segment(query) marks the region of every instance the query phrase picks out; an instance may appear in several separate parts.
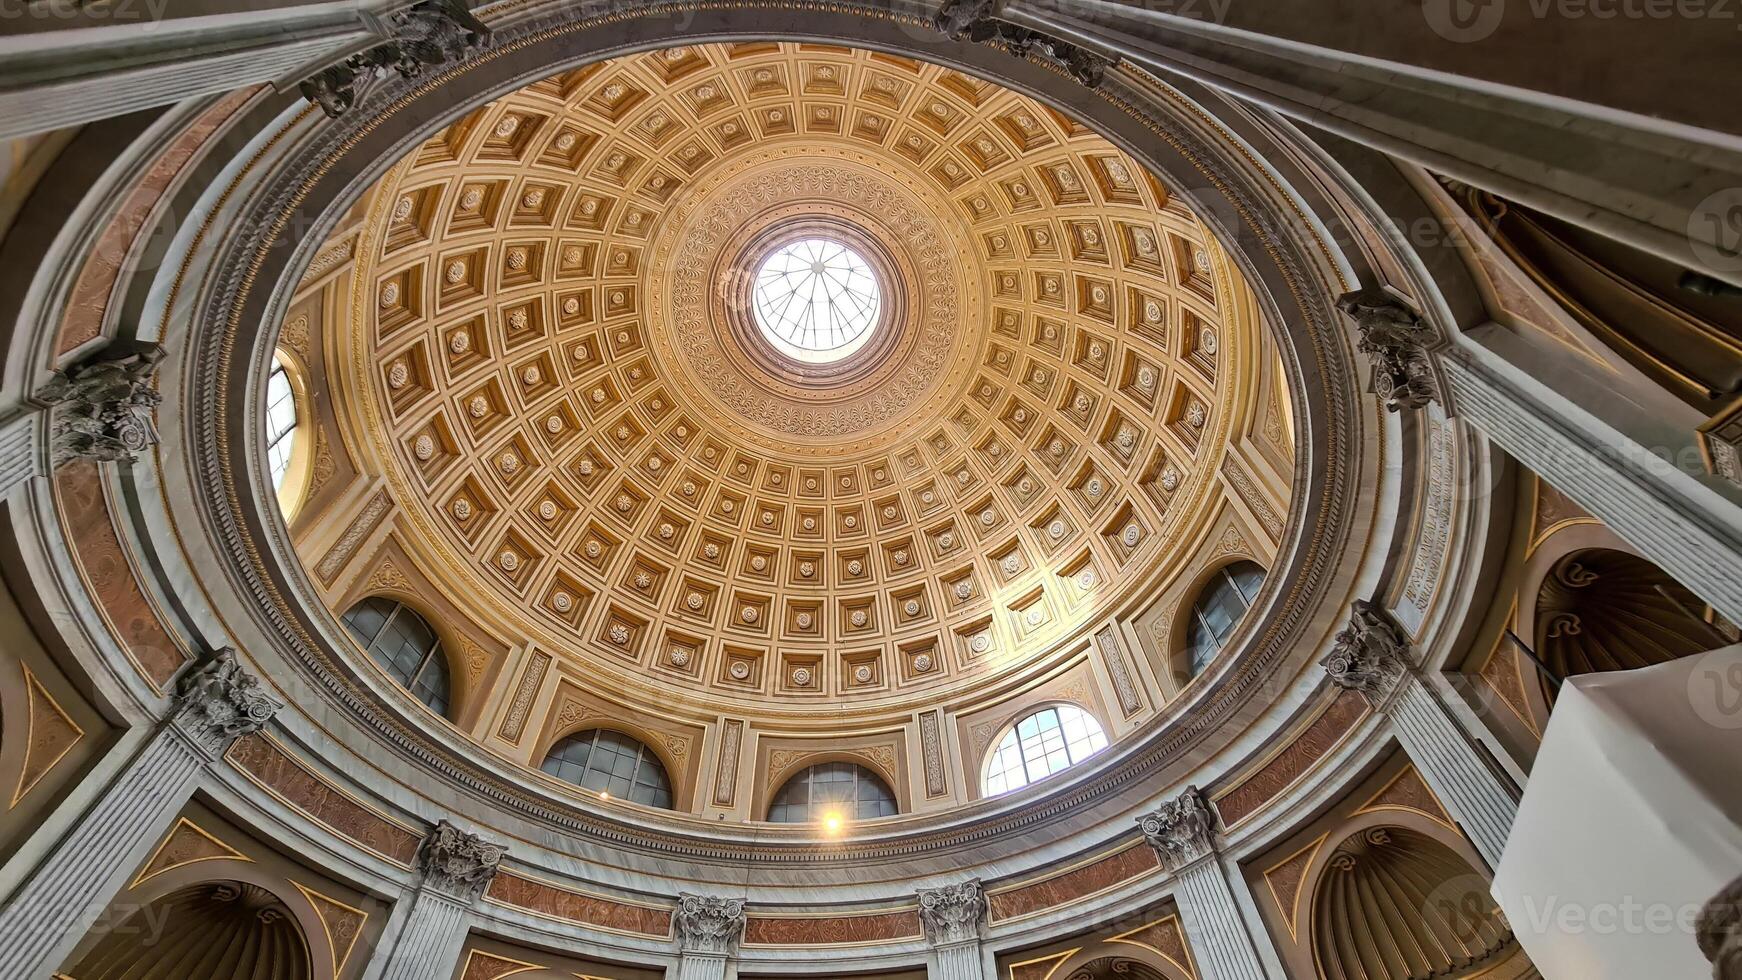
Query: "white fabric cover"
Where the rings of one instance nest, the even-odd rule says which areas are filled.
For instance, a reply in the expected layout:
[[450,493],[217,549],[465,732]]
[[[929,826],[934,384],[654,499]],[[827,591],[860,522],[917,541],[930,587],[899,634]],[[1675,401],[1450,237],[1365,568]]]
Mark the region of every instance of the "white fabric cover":
[[1738,645],[1646,669],[1573,677],[1561,690],[1493,884],[1493,893],[1533,962],[1549,980],[1633,980],[1708,977],[1712,969],[1696,947],[1691,924],[1701,905],[1742,872],[1742,645]]

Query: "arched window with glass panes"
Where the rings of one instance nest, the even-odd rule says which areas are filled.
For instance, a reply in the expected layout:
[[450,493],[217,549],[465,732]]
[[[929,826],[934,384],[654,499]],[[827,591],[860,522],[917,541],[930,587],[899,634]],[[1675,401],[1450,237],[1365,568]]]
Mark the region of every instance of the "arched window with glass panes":
[[450,682],[449,667],[438,635],[423,617],[406,605],[386,597],[372,596],[359,601],[343,617],[344,625],[375,662],[415,697],[438,714],[447,717],[450,704]]
[[899,806],[887,783],[878,775],[865,767],[846,762],[828,762],[809,767],[789,779],[772,798],[767,818],[770,822],[801,823],[839,819],[863,820],[899,814]]
[[1238,561],[1219,569],[1200,592],[1190,611],[1186,631],[1187,668],[1189,677],[1198,677],[1222,648],[1256,597],[1265,577],[1265,569],[1251,561]]
[[287,366],[275,353],[266,384],[265,429],[266,452],[270,476],[275,490],[282,489],[292,461],[299,419],[294,389]]
[[983,795],[993,796],[1012,791],[1075,765],[1105,748],[1108,743],[1101,726],[1091,714],[1072,704],[1056,704],[1039,709],[1021,718],[1005,731],[987,760],[983,781]]
[[671,784],[664,764],[644,743],[622,732],[602,728],[583,731],[565,737],[551,747],[540,767],[545,773],[600,794],[657,808],[670,809],[674,805]]

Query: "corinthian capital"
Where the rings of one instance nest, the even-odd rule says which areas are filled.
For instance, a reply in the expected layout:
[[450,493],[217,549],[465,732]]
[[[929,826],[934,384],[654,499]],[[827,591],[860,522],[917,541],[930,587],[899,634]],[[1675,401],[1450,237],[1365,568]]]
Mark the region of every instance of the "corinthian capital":
[[933,28],[951,39],[995,44],[1020,58],[1034,56],[1090,88],[1096,88],[1102,83],[1106,70],[1113,65],[1112,59],[1039,31],[1021,27],[998,18],[998,0],[945,0],[933,17]]
[[977,878],[966,881],[933,889],[923,889],[918,892],[919,912],[927,940],[934,945],[949,945],[978,939],[980,926],[988,907]]
[[1401,628],[1385,610],[1368,600],[1356,600],[1352,605],[1350,622],[1337,635],[1331,652],[1320,662],[1335,685],[1359,692],[1374,706],[1379,706],[1395,689],[1409,667],[1408,642]]
[[681,893],[679,906],[675,913],[673,922],[680,949],[684,952],[722,955],[730,953],[742,935],[746,922],[744,900],[687,893]]
[[241,665],[233,649],[227,647],[219,650],[183,678],[179,685],[174,722],[215,756],[233,739],[261,730],[284,704],[261,690],[260,680]]
[[324,70],[301,83],[300,89],[306,99],[320,106],[329,117],[340,116],[352,106],[369,79],[393,73],[408,79],[421,75],[426,68],[458,62],[471,52],[481,49],[490,36],[490,29],[473,15],[464,0],[423,0],[407,8],[393,12],[386,19],[387,40]]
[[1190,786],[1179,796],[1163,803],[1153,812],[1139,819],[1140,829],[1149,845],[1154,849],[1164,868],[1170,871],[1177,871],[1210,855],[1214,850],[1215,819],[1201,791],[1195,786]]
[[1391,293],[1380,287],[1369,286],[1342,295],[1337,301],[1337,308],[1354,320],[1359,332],[1358,350],[1367,355],[1373,368],[1374,386],[1390,411],[1421,408],[1439,398],[1439,389],[1427,347],[1435,336],[1416,312]]
[[485,890],[496,873],[507,850],[506,846],[463,831],[446,820],[441,820],[420,845],[416,864],[423,874],[426,885],[454,898],[468,902],[476,900]]
[[1695,934],[1697,943],[1702,953],[1713,965],[1713,980],[1742,980],[1742,878],[1737,878],[1721,890],[1702,907],[1695,921]]
[[79,459],[102,461],[129,461],[159,441],[153,414],[162,397],[154,388],[154,376],[165,351],[153,344],[141,347],[105,348],[92,357],[58,372],[38,393],[39,398],[56,406],[52,443],[54,464]]

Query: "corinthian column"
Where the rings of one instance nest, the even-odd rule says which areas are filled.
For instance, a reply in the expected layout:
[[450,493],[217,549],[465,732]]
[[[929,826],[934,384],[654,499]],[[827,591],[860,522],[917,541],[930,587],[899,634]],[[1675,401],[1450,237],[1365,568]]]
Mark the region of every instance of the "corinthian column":
[[224,647],[182,678],[172,711],[114,781],[79,820],[0,913],[0,977],[37,980],[56,968],[102,912],[109,899],[189,798],[204,769],[217,761],[235,738],[261,730],[283,704],[261,691],[258,680],[240,665],[233,650]]
[[728,959],[737,946],[746,924],[744,902],[740,899],[681,893],[679,906],[674,914],[673,925],[679,952],[678,961],[667,971],[668,980],[724,980]]
[[1473,742],[1419,676],[1403,630],[1385,610],[1368,600],[1355,600],[1349,624],[1337,635],[1333,649],[1321,662],[1334,685],[1360,693],[1375,710],[1387,714],[1396,737],[1438,798],[1446,805],[1491,868],[1497,866],[1518,807],[1511,787],[1481,759]]
[[507,847],[464,832],[448,821],[441,820],[420,845],[416,862],[421,877],[417,887],[399,901],[404,908],[397,936],[384,946],[386,953],[379,966],[372,966],[368,975],[383,980],[422,980],[453,975],[468,932],[467,919],[473,905],[483,894],[498,869]]
[[979,881],[972,879],[935,889],[923,889],[918,892],[919,912],[926,938],[933,951],[932,967],[929,973],[930,980],[984,980],[984,962],[980,946],[980,931],[988,908]]
[[1265,974],[1256,945],[1241,916],[1235,896],[1216,852],[1214,816],[1200,791],[1194,785],[1139,820],[1139,827],[1163,866],[1176,880],[1175,900],[1180,909],[1182,925],[1205,980],[1265,980]]

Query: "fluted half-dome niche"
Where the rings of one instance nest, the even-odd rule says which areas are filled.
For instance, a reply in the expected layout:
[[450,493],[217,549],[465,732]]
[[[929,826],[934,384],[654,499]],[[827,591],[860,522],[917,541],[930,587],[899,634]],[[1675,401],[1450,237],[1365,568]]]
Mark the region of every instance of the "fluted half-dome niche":
[[1422,980],[1468,976],[1499,963],[1518,949],[1509,928],[1489,893],[1487,879],[1446,846],[1418,832],[1398,827],[1377,827],[1353,834],[1337,846],[1317,887],[1312,911],[1314,954],[1325,980]]
[[1648,560],[1616,549],[1587,549],[1570,554],[1558,560],[1542,583],[1536,599],[1536,649],[1546,666],[1558,677],[1651,666],[1730,643],[1706,616],[1706,604]]
[[[308,980],[313,974],[306,941],[288,909],[272,892],[253,884],[229,881],[203,883],[170,894],[127,918],[61,976],[79,980]],[[153,936],[153,941],[141,942],[141,936]]]

